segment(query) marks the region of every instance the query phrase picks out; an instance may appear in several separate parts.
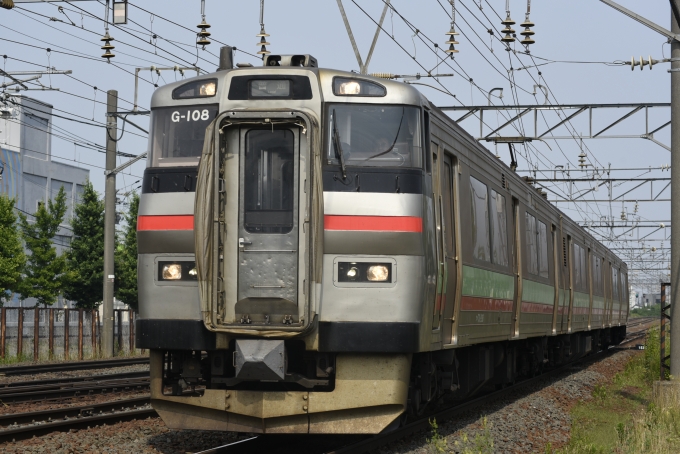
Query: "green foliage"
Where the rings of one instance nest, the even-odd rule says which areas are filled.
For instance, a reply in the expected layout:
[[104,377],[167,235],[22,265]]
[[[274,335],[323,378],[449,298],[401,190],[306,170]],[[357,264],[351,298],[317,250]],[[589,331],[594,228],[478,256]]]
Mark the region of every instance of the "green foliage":
[[65,276],[65,283],[64,296],[68,299],[76,302],[76,307],[93,309],[103,300],[103,265],[104,243],[104,203],[94,189],[92,183],[88,181],[84,188],[82,202],[76,205],[74,211],[75,215],[71,223],[73,230],[74,238],[71,244],[71,248],[66,255],[67,272]]
[[602,385],[596,385],[592,393],[593,398],[597,399],[601,401],[605,401],[607,397],[607,390],[606,386]]
[[636,308],[630,311],[630,318],[643,317],[649,317],[653,316],[660,317],[661,305],[659,304],[655,304],[648,307]]
[[[648,331],[645,344],[644,357],[645,368],[647,372],[646,378],[650,384],[655,380],[659,380],[660,376],[660,333],[658,327],[654,327]],[[667,333],[666,338],[666,355],[670,354],[670,347],[669,336]]]
[[427,441],[429,447],[429,451],[434,454],[439,453],[445,453],[447,446],[446,437],[441,436],[438,432],[438,425],[435,418],[430,420],[428,420],[431,427],[432,434],[431,438],[428,438]]
[[4,194],[0,196],[0,308],[7,301],[12,298],[12,294],[19,292],[23,272],[26,262],[26,258],[21,241],[17,223],[17,218],[14,212],[14,208],[15,200],[9,198]]
[[137,261],[138,257],[137,248],[137,218],[140,198],[138,194],[134,192],[126,218],[127,226],[123,233],[123,237],[120,245],[117,249],[116,260],[116,275],[118,285],[116,291],[116,297],[127,304],[137,312],[138,306],[137,279]]
[[54,201],[49,200],[46,208],[44,204],[40,205],[35,215],[35,221],[29,221],[24,213],[19,213],[20,223],[23,239],[29,252],[24,278],[20,287],[21,298],[25,299],[33,297],[45,307],[54,303],[63,287],[63,275],[65,271],[66,264],[64,255],[59,256],[52,242],[53,238],[57,234],[67,208],[66,203],[66,195],[62,185]]

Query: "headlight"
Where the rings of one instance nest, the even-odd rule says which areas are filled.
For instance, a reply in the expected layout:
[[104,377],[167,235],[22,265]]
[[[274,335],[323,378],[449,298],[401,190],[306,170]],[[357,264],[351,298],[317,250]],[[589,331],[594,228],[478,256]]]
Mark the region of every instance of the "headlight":
[[392,276],[392,263],[360,262],[338,262],[338,271],[337,282],[343,282],[366,283],[370,282],[381,283],[390,283],[393,281]]
[[214,96],[216,92],[216,82],[212,81],[201,85],[199,89],[199,95],[202,96],[211,97],[209,96]]
[[388,280],[389,276],[389,270],[387,266],[383,265],[373,265],[368,267],[367,272],[367,277],[368,281],[377,282],[384,282]]
[[372,97],[381,97],[386,95],[386,88],[378,83],[364,79],[336,77],[333,80],[333,93],[337,96],[349,96]]
[[162,269],[162,278],[165,280],[177,280],[181,279],[182,275],[181,264],[170,264],[168,265],[164,265]]
[[158,281],[197,281],[198,279],[196,265],[194,261],[182,261],[179,260],[175,261],[158,261],[157,276]]
[[353,81],[348,82],[344,82],[339,85],[339,94],[344,95],[356,95],[360,94],[361,88],[360,83]]

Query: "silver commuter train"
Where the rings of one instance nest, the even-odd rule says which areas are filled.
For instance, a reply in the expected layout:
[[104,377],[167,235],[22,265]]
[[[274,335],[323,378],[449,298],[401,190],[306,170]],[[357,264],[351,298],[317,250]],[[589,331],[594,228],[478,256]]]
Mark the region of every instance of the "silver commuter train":
[[150,349],[152,404],[169,428],[274,433],[377,433],[401,424],[407,414],[418,414],[442,392],[464,397],[486,386],[500,386],[622,341],[628,314],[627,265],[568,218],[408,84],[317,67],[313,56],[268,56],[263,67],[232,67],[230,49],[224,48],[218,72],[162,86],[153,94],[148,166],[145,171],[138,220],[138,252],[139,318],[136,325],[136,347]]

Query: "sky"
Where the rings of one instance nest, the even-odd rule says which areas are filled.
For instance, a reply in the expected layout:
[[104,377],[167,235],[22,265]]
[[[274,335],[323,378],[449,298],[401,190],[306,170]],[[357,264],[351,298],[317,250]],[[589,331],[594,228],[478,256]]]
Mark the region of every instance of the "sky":
[[[456,0],[456,27],[460,32],[455,60],[443,60],[452,9],[448,0],[392,0],[393,10],[388,11],[368,71],[411,75],[424,74],[438,64],[439,74],[456,74],[452,77],[422,78],[416,87],[438,106],[487,105],[489,90],[503,87],[503,98],[491,97],[492,104],[545,104],[539,83],[549,91],[548,104],[638,103],[669,102],[670,84],[669,63],[658,63],[650,71],[619,64],[633,57],[669,58],[667,39],[597,0],[547,1],[534,0],[530,5],[536,43],[530,46],[531,56],[507,51],[487,30],[501,30],[507,2],[496,0]],[[197,66],[210,73],[217,67],[220,42],[238,47],[234,61],[258,64],[259,0],[205,0],[205,13],[213,42],[204,51],[195,46],[196,27],[201,21],[201,1],[133,0],[129,5],[129,24],[110,28],[116,55],[109,64],[100,57],[105,13],[104,2],[92,0],[48,3],[18,3],[14,10],[0,9],[0,54],[5,71],[33,70],[47,67],[74,71],[71,75],[42,76],[41,83],[61,91],[30,91],[21,93],[52,104],[56,114],[100,125],[83,124],[54,117],[54,125],[73,135],[71,140],[52,137],[53,160],[89,167],[94,187],[103,194],[105,155],[80,144],[105,144],[104,130],[106,90],[115,89],[119,94],[119,110],[132,110],[135,67]],[[265,0],[264,21],[272,53],[307,53],[316,57],[321,67],[359,71],[336,0]],[[603,168],[658,168],[670,163],[670,152],[648,139],[549,140],[518,147],[519,169],[553,169],[558,165],[575,168],[582,150],[591,166],[588,172],[573,171],[570,176],[582,178],[605,174]],[[578,221],[600,222],[613,218],[621,223],[622,210],[630,223],[638,216],[643,224],[654,224],[671,219],[669,202],[639,203],[589,203],[558,203],[561,210]],[[381,13],[385,0],[343,0],[344,7],[364,60],[374,34]],[[613,247],[657,247],[657,252],[645,251],[644,261],[634,266],[659,266],[653,262],[669,254],[670,221],[662,228],[639,228],[607,244]],[[665,27],[670,28],[669,2],[620,0],[620,4]],[[140,72],[138,105],[147,110],[155,84],[162,85],[183,78],[176,71],[163,71],[160,78],[149,70]],[[146,134],[129,126],[119,143],[119,151],[135,155],[147,151]],[[146,161],[141,160],[116,178],[120,197],[139,186]],[[643,134],[646,128],[643,112],[638,113],[606,132],[611,135]],[[631,109],[611,109],[593,114],[593,129],[602,128]],[[588,132],[586,112],[554,133],[561,136]],[[645,177],[668,178],[671,173],[661,170],[611,171],[615,178]],[[526,1],[512,0],[508,6],[518,34],[527,9]],[[669,108],[649,108],[650,130],[670,120]],[[569,192],[567,183],[544,183],[553,200]],[[485,114],[486,132],[507,121],[501,114]],[[649,198],[649,183],[627,194],[625,199]],[[472,117],[461,123],[472,135],[479,136],[479,121]],[[588,193],[583,199],[608,199],[606,185]],[[639,183],[617,182],[613,188],[613,198]],[[507,146],[485,145],[509,164]],[[542,130],[559,121],[555,112],[544,112]],[[654,139],[670,145],[669,127],[655,134]],[[148,116],[128,117],[147,130]],[[577,183],[571,191],[589,190],[594,183]],[[655,197],[667,182],[656,181],[653,188]],[[532,132],[534,119],[527,119],[522,125]],[[550,178],[555,172],[537,172],[538,177]],[[611,231],[599,229],[595,236],[611,235]],[[621,255],[635,253],[635,259],[641,251],[616,251]],[[512,49],[522,53],[525,48],[516,42]],[[636,239],[652,232],[644,243]],[[658,280],[657,273],[640,273]],[[668,188],[659,198],[670,198]],[[616,228],[614,234],[621,235],[626,229]],[[460,118],[462,112],[452,112],[451,117]]]

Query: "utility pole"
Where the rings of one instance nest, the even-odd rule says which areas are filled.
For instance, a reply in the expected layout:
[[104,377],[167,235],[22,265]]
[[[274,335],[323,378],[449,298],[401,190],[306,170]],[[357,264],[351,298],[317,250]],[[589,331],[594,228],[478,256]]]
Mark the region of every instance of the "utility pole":
[[117,129],[117,90],[108,90],[107,95],[106,152],[105,212],[104,227],[104,264],[103,297],[103,323],[101,335],[102,354],[105,358],[114,356],[114,335],[113,331],[114,321],[113,303],[115,274],[114,269],[115,224],[116,180],[116,175],[114,171],[116,167]]
[[[671,8],[671,27],[670,31],[610,0],[599,0],[602,2],[669,39],[671,46],[671,68],[669,72],[671,76],[671,144],[670,148],[671,156],[671,274],[671,318],[677,317],[675,323],[671,323],[670,335],[671,345],[676,345],[675,349],[671,350],[671,358],[670,373],[676,385],[680,384],[680,348],[676,348],[680,345],[680,183],[680,27],[676,15],[680,16],[676,0],[670,0]],[[678,394],[674,393],[674,399],[678,398]],[[659,392],[663,393],[660,385]]]
[[[675,318],[675,323],[671,323],[670,332],[671,345],[675,345],[670,354],[670,374],[676,380],[680,379],[680,338],[680,274],[680,42],[674,38],[671,42],[671,176],[671,286],[671,319]],[[675,16],[671,13],[671,32],[677,36],[680,32],[680,27]]]

